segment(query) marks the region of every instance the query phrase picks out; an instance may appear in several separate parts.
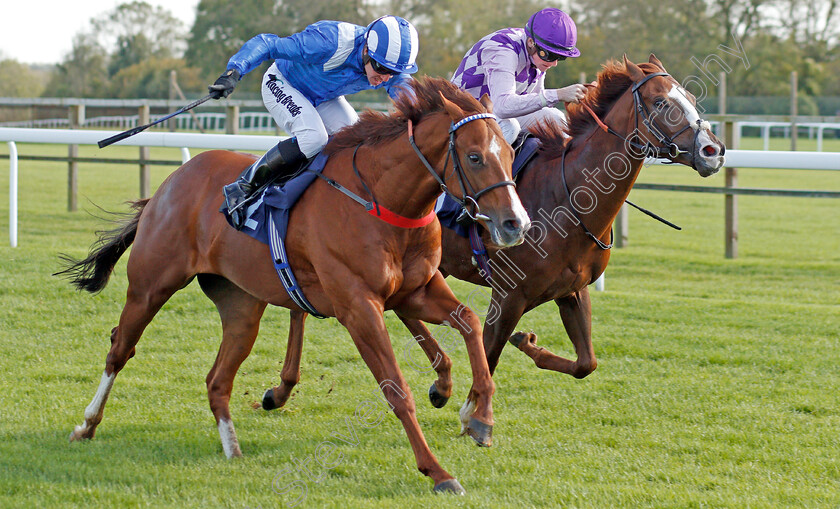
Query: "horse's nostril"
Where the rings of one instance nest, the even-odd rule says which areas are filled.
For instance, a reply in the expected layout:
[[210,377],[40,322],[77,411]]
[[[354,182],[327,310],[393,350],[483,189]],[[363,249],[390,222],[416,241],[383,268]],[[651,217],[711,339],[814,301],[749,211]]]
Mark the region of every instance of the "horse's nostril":
[[712,157],[718,154],[718,152],[717,148],[711,145],[708,145],[702,148],[702,150],[703,154],[708,157]]
[[519,220],[514,219],[510,219],[503,222],[502,226],[505,231],[510,232],[518,232],[521,228],[521,224]]

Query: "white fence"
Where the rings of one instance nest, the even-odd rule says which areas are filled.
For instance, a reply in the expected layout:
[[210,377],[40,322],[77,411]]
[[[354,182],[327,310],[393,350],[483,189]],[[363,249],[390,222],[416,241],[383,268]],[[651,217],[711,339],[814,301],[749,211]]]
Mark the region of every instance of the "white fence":
[[[201,129],[211,131],[220,131],[226,128],[227,117],[225,113],[208,112],[175,117],[177,130],[188,130]],[[760,129],[764,150],[768,150],[772,132],[782,131],[783,138],[790,138],[791,123],[779,121],[737,121],[735,127],[738,138],[742,137],[744,128],[755,127]],[[82,127],[126,130],[138,126],[139,116],[135,114],[120,116],[99,116],[85,119]],[[238,128],[240,132],[258,132],[273,131],[276,127],[273,119],[268,112],[249,112],[239,113]],[[804,122],[796,124],[798,129],[807,129],[809,139],[816,139],[816,152],[822,152],[825,130],[835,131],[835,137],[840,137],[840,123],[824,123]],[[69,128],[69,121],[66,117],[49,119],[8,122],[0,124],[0,128]],[[719,121],[710,121],[714,131],[719,132]],[[149,121],[155,121],[165,115],[152,115]]]
[[[18,178],[19,164],[16,143],[70,144],[79,145],[97,145],[98,141],[114,135],[115,131],[104,131],[9,128],[0,128],[0,142],[7,142],[9,146],[10,166],[9,196],[10,196],[9,228],[10,246],[17,247],[18,191]],[[181,148],[183,163],[190,159],[188,148],[246,150],[266,151],[277,142],[278,138],[273,136],[178,133],[154,133],[143,132],[116,143],[120,145],[151,147],[170,147]]]
[[[18,162],[16,143],[72,144],[77,145],[96,145],[98,141],[114,135],[114,131],[60,130],[52,130],[17,128],[0,128],[0,142],[5,141],[10,145],[10,181],[9,185],[10,201],[10,243],[12,247],[17,247],[17,198]],[[248,150],[263,151],[275,144],[278,138],[273,136],[143,132],[117,143],[121,145],[152,147],[170,147],[181,148],[184,163],[190,157],[188,148]],[[726,157],[728,167],[766,168],[776,169],[840,170],[840,153],[808,152],[727,150]]]

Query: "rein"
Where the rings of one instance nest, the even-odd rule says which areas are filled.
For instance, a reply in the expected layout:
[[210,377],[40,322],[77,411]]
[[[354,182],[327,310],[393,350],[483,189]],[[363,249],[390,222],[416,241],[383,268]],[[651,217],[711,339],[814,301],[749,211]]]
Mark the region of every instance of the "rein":
[[[631,91],[633,95],[635,124],[634,134],[638,132],[640,114],[643,115],[642,123],[654,136],[662,146],[654,146],[649,140],[645,145],[615,131],[604,123],[587,104],[581,103],[584,109],[590,114],[601,129],[621,139],[628,145],[632,147],[647,157],[664,158],[675,158],[684,153],[690,152],[680,150],[674,140],[691,127],[690,123],[672,136],[667,136],[656,122],[654,112],[651,112],[647,105],[641,98],[640,87],[652,78],[660,76],[671,76],[665,72],[655,72],[647,75],[639,81],[633,84]],[[695,146],[698,135],[701,129],[695,129]],[[694,167],[694,154],[692,153],[691,167]],[[674,164],[670,160],[668,164]],[[585,86],[595,86],[589,84]]]
[[[632,140],[627,136],[622,135],[605,124],[591,108],[588,104],[581,103],[582,107],[588,112],[603,131],[611,134],[621,139],[627,144],[648,156],[659,158],[674,158],[689,151],[681,151],[673,140],[693,126],[687,125],[670,137],[665,134],[655,121],[655,117],[641,98],[640,87],[653,77],[670,75],[664,72],[658,72],[647,75],[641,80],[635,83],[631,90],[634,102],[635,132],[638,132],[639,118],[640,113],[644,115],[642,122],[663,146],[657,147],[649,142],[643,145]],[[610,249],[613,244],[613,230],[610,231],[610,245],[606,244],[589,231],[582,221],[572,202],[565,175],[565,161],[566,151],[564,151],[561,160],[561,173],[562,181],[573,215],[580,223],[586,234],[603,250]],[[626,203],[647,215],[677,230],[682,230],[679,226],[646,209],[635,204],[625,199]],[[700,133],[700,129],[695,129],[695,142]],[[692,167],[694,167],[694,156],[692,152]],[[673,164],[673,160],[668,162]],[[702,121],[698,120],[698,124]]]
[[565,171],[565,158],[568,151],[567,147],[563,152],[561,158],[561,179],[565,193],[569,203],[570,209],[572,213],[583,229],[586,235],[593,240],[600,249],[605,250],[609,250],[613,245],[613,230],[611,225],[610,229],[610,243],[606,244],[602,241],[589,230],[583,222],[578,213],[573,203],[566,180]]
[[407,218],[396,213],[380,205],[360,174],[356,164],[356,156],[359,149],[362,145],[360,144],[354,149],[352,160],[352,166],[355,173],[361,182],[364,189],[371,198],[371,200],[366,200],[357,195],[334,180],[319,173],[315,174],[332,187],[341,192],[364,207],[367,212],[389,224],[402,228],[420,228],[428,225],[435,219],[436,215],[434,209],[424,216],[416,219]]
[[[494,119],[498,118],[490,113],[480,113],[468,116],[451,125],[449,131],[449,146],[443,169],[443,179],[438,175],[436,171],[419,149],[414,139],[412,122],[408,120],[408,132],[409,142],[420,160],[439,184],[442,191],[461,205],[462,211],[457,219],[458,223],[470,224],[480,220],[490,220],[488,216],[481,214],[478,202],[481,196],[496,188],[504,186],[516,186],[515,182],[508,180],[496,183],[476,192],[473,187],[460,164],[455,145],[455,132],[464,125],[472,121],[482,119]],[[458,176],[458,180],[462,193],[462,198],[458,197],[451,192],[445,182],[446,170],[450,157],[453,162],[453,172]],[[467,205],[471,204],[475,212],[470,212]]]

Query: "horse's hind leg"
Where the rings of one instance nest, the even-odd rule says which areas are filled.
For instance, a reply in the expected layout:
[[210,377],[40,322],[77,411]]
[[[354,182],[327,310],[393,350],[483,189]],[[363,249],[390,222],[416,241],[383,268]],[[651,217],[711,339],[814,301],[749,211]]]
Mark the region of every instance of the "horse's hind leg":
[[148,274],[142,273],[137,277],[131,277],[135,272],[129,269],[129,283],[126,302],[122,311],[118,326],[111,330],[111,347],[106,358],[106,366],[96,393],[92,401],[85,410],[85,420],[83,424],[76,426],[70,437],[70,441],[93,438],[96,428],[103,418],[104,408],[117,374],[134,355],[136,346],[144,330],[165,302],[190,279],[185,277],[178,277],[172,274],[162,274],[156,279],[152,280]]
[[[451,396],[453,383],[451,377],[452,362],[426,326],[418,320],[404,317],[398,315],[414,338],[408,346],[409,349],[415,342],[419,344],[434,369],[438,375],[438,379],[433,383],[429,390],[429,398],[434,407],[441,408],[446,404]],[[409,355],[407,350],[405,355]]]
[[298,310],[290,310],[290,324],[287,348],[283,367],[281,373],[281,385],[267,390],[263,396],[262,407],[266,410],[272,410],[284,406],[291,394],[292,389],[300,381],[300,367],[305,319],[309,314]]
[[575,361],[564,358],[536,345],[536,335],[532,333],[527,334],[517,333],[511,338],[511,342],[531,358],[539,368],[569,374],[577,378],[584,378],[596,369],[597,363],[591,337],[591,306],[588,287],[574,294],[555,300],[567,333],[574,346],[577,356]]
[[223,340],[213,366],[207,376],[206,381],[210,407],[216,420],[224,452],[228,458],[242,455],[229,410],[229,402],[235,376],[241,364],[248,356],[252,348],[259,329],[259,324],[267,303],[255,298],[224,278],[212,275],[199,275],[199,282],[202,289],[215,304],[220,314],[223,328]]

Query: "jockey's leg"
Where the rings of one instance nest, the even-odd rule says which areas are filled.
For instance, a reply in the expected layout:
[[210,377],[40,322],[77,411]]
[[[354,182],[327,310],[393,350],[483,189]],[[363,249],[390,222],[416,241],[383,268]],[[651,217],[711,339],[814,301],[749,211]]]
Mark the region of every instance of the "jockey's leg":
[[546,107],[529,114],[519,117],[517,117],[522,129],[526,130],[540,122],[553,122],[559,125],[565,130],[568,126],[566,115],[560,109],[553,107]]
[[265,106],[280,127],[292,136],[271,149],[242,173],[238,179],[224,188],[226,203],[234,226],[240,229],[245,217],[243,205],[252,193],[271,180],[295,170],[301,162],[318,154],[327,142],[327,130],[318,110],[304,95],[290,85],[273,64],[263,76],[262,95]]
[[319,104],[316,108],[325,126],[327,133],[332,134],[345,127],[356,123],[359,119],[357,112],[349,103],[343,95],[336,98]]
[[241,229],[245,219],[245,207],[242,206],[250,195],[276,175],[282,175],[288,172],[287,168],[294,168],[306,158],[300,150],[296,138],[289,138],[281,141],[269,150],[243,172],[233,183],[226,185],[223,189],[227,207],[234,225],[237,229]]
[[519,121],[515,118],[505,118],[498,121],[504,137],[509,144],[513,144],[517,137],[521,129]]

